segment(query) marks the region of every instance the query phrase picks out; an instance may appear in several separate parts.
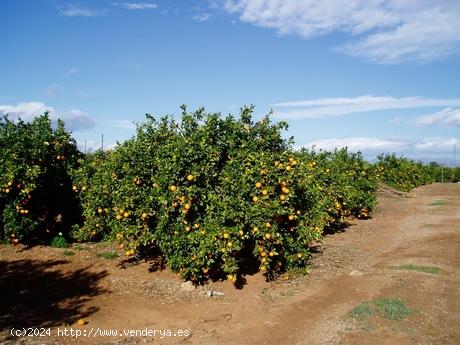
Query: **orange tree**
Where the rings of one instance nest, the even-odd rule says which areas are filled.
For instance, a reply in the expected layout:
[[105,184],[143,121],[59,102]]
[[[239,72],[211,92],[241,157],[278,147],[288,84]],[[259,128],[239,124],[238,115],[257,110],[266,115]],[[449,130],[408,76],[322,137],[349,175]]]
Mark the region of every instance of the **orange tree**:
[[203,109],[190,113],[183,107],[182,118],[179,123],[168,117],[157,119],[148,115],[146,122],[139,125],[135,136],[104,156],[100,153],[89,156],[73,173],[75,178],[74,190],[79,196],[83,205],[84,225],[74,227],[73,236],[80,241],[105,237],[117,239],[127,256],[134,255],[142,247],[154,246],[161,252],[169,266],[184,278],[196,281],[222,275],[233,281],[247,269],[259,269],[274,274],[294,266],[305,266],[311,241],[320,239],[325,227],[343,222],[346,216],[356,215],[364,211],[369,212],[374,204],[375,181],[366,173],[369,166],[359,155],[351,155],[345,151],[317,154],[305,151],[298,152],[291,150],[290,141],[282,138],[282,131],[287,127],[286,123],[271,123],[268,115],[255,123],[252,118],[252,107],[243,108],[239,118],[205,113]]
[[377,188],[378,178],[374,173],[372,165],[365,160],[360,153],[351,153],[346,149],[340,149],[332,152],[322,151],[313,151],[301,150],[301,160],[306,162],[305,167],[305,180],[310,184],[316,185],[321,192],[321,196],[319,199],[321,203],[321,209],[327,213],[327,221],[325,227],[332,230],[341,226],[353,217],[365,218],[369,217],[371,211],[374,207],[376,203],[376,196],[375,192]]
[[47,242],[61,231],[65,237],[69,228],[80,220],[79,214],[80,210],[79,203],[71,189],[72,184],[69,171],[75,167],[79,153],[74,141],[66,130],[62,121],[58,121],[54,129],[47,113],[28,123],[21,120],[13,121],[4,116],[0,121],[0,234],[4,241],[16,243],[20,241],[39,242]]
[[383,182],[396,189],[403,191],[409,191],[419,186],[433,182],[435,180],[435,176],[433,170],[430,166],[422,164],[421,162],[416,162],[410,159],[402,157],[398,157],[394,154],[388,154],[384,155],[377,156],[378,160],[375,164],[375,172]]

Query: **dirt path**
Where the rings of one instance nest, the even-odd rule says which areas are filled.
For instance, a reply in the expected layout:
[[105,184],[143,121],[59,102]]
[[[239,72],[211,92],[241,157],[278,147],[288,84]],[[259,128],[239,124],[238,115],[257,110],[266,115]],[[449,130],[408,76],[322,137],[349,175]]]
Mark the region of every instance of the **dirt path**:
[[[254,335],[249,343],[260,344],[371,344],[460,344],[460,185],[433,185],[419,189],[403,199],[383,197],[375,218],[352,227],[345,233],[326,238],[324,256],[317,261],[326,268],[315,271],[305,285],[305,291],[298,294],[276,314],[271,323],[256,332],[247,330]],[[375,318],[365,323],[352,322],[343,317],[362,302],[380,298],[401,298],[413,312],[405,321],[393,321]],[[408,270],[399,270],[394,267],[409,264],[441,268],[440,274],[432,274]],[[336,263],[338,267],[332,275],[330,263]]]
[[[18,325],[52,327],[54,337],[40,338],[39,343],[112,343],[135,344],[141,343],[176,344],[326,344],[330,345],[373,344],[460,344],[460,184],[434,184],[405,195],[396,194],[388,190],[381,193],[374,219],[358,221],[342,233],[326,237],[312,261],[313,268],[309,276],[269,283],[259,274],[247,278],[249,282],[239,291],[227,282],[217,282],[190,292],[174,275],[166,271],[148,274],[149,262],[127,267],[120,266],[121,259],[100,259],[96,254],[110,251],[110,247],[95,245],[71,248],[75,256],[63,256],[63,249],[37,247],[27,250],[11,246],[0,246],[0,339],[9,343],[38,341],[34,339],[7,336],[11,327]],[[56,328],[73,323],[82,316],[89,323],[79,329],[88,332],[95,329],[132,330],[154,329],[187,330],[192,334],[188,337],[128,336],[89,338],[55,337]],[[224,292],[225,296],[208,298],[205,293],[210,290]]]

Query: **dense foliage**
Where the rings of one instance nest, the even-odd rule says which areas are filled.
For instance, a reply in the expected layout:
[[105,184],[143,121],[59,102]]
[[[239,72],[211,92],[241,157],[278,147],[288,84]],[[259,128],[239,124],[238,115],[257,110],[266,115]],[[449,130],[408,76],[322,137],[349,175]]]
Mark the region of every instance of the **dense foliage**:
[[167,117],[158,120],[149,116],[146,122],[138,127],[136,136],[105,156],[94,155],[75,172],[76,182],[75,189],[79,190],[84,212],[85,223],[74,231],[75,238],[82,240],[106,237],[116,238],[129,256],[133,255],[140,247],[156,245],[169,266],[187,279],[200,280],[225,273],[232,280],[236,280],[238,274],[256,264],[258,269],[274,273],[296,266],[304,266],[309,254],[309,242],[321,239],[324,229],[338,227],[351,216],[367,217],[375,202],[376,180],[371,172],[372,166],[359,155],[342,150],[333,153],[301,151],[293,152],[288,141],[283,139],[281,131],[287,127],[285,123],[272,124],[267,116],[254,124],[252,117],[252,108],[244,108],[239,119],[229,116],[223,118],[218,114],[205,114],[202,109],[190,115],[184,107],[180,124]]
[[376,170],[380,175],[380,179],[385,183],[398,190],[405,191],[409,191],[419,186],[433,182],[434,180],[432,169],[428,166],[403,157],[398,157],[394,154],[389,154],[383,155],[378,156],[378,161],[376,164]]
[[431,162],[430,166],[434,180],[437,182],[451,182],[455,183],[460,182],[460,167],[446,167],[442,166],[435,162]]
[[0,120],[0,234],[1,238],[12,238],[13,242],[22,241],[34,242],[39,241],[48,241],[60,232],[67,234],[71,226],[79,222],[79,204],[78,200],[72,191],[72,183],[69,173],[71,169],[75,168],[79,154],[75,143],[69,133],[65,131],[63,122],[59,120],[54,129],[47,113],[29,123],[19,120],[14,122],[5,117]]
[[432,180],[433,168],[393,155],[381,156],[376,164],[370,164],[359,154],[351,153],[344,149],[329,152],[292,149],[291,140],[282,139],[287,123],[272,123],[268,115],[256,122],[252,118],[252,107],[243,108],[238,118],[207,113],[202,109],[190,114],[183,106],[180,122],[170,117],[156,118],[147,114],[146,121],[138,125],[136,135],[111,151],[81,155],[60,121],[54,129],[46,114],[29,123],[4,119],[0,123],[0,185],[1,237],[10,241],[40,241],[65,243],[70,238],[79,241],[109,239],[118,241],[126,256],[137,255],[145,249],[155,249],[170,268],[186,279],[196,281],[225,276],[234,282],[245,272],[261,270],[272,276],[289,268],[305,267],[312,241],[320,240],[325,232],[339,229],[354,217],[367,218],[375,205],[378,182],[383,181],[398,189],[408,190]]

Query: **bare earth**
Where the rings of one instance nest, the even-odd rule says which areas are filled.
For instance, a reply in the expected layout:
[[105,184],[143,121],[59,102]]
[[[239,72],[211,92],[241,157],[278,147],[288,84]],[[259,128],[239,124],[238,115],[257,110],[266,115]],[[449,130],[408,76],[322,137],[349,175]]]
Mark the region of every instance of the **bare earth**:
[[[379,204],[372,219],[357,221],[343,232],[325,237],[312,258],[310,275],[268,282],[261,274],[246,277],[248,283],[238,290],[228,282],[211,282],[192,291],[168,270],[149,273],[150,262],[130,263],[121,257],[113,259],[100,258],[96,254],[112,250],[112,244],[96,244],[74,245],[70,250],[76,255],[65,257],[63,249],[38,246],[26,250],[23,246],[0,245],[0,343],[64,344],[69,343],[100,344],[136,344],[145,343],[168,344],[326,344],[330,345],[373,344],[460,345],[460,184],[433,184],[405,194],[385,189],[379,193]],[[394,320],[375,313],[362,319],[352,317],[354,308],[365,302],[385,298],[399,299],[410,311],[402,320]],[[115,337],[93,337],[98,328],[106,330],[170,330],[176,333],[175,337],[119,335]],[[10,332],[12,327],[51,327],[52,337],[13,337]],[[57,330],[66,328],[84,332],[91,337],[57,337]],[[414,267],[435,267],[429,272],[401,269],[402,264]],[[207,291],[224,292],[224,296],[207,297]],[[190,336],[177,336],[178,329],[190,332]],[[82,317],[87,323],[80,327],[74,323]]]

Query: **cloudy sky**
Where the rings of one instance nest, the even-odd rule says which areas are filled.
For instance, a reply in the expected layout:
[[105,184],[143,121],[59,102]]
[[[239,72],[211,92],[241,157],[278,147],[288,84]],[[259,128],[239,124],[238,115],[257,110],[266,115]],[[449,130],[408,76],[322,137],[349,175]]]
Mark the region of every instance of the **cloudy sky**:
[[81,145],[86,139],[88,147],[98,147],[103,132],[106,144],[111,146],[133,134],[133,121],[142,121],[145,113],[179,115],[179,106],[186,103],[191,110],[204,105],[209,111],[237,113],[240,105],[255,104],[257,118],[273,109],[275,120],[287,120],[290,126],[288,136],[294,135],[297,147],[308,146],[331,149],[339,145],[362,151],[370,158],[381,152],[398,152],[414,158],[438,159],[452,158],[454,145],[460,146],[460,20],[460,0],[250,0],[126,1],[2,0],[0,4],[0,34],[2,50],[0,57],[0,114],[29,119],[48,109],[54,118],[62,117]]

